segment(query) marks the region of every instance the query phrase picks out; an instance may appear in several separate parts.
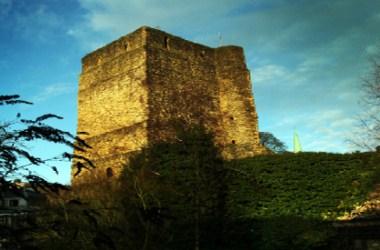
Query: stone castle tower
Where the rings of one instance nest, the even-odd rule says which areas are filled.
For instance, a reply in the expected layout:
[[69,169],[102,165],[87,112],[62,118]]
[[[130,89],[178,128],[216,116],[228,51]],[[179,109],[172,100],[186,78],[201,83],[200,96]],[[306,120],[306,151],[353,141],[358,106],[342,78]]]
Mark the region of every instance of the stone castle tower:
[[94,148],[87,156],[97,165],[97,173],[111,167],[115,171],[126,162],[129,154],[157,141],[167,140],[173,137],[172,120],[180,119],[190,124],[194,123],[204,125],[207,129],[215,134],[215,142],[226,159],[247,157],[263,153],[266,149],[259,144],[258,121],[253,98],[249,71],[246,66],[242,47],[228,46],[212,48],[185,40],[156,29],[141,27],[135,31],[85,56],[82,60],[82,72],[80,76],[78,104],[78,130],[90,133],[83,139]]

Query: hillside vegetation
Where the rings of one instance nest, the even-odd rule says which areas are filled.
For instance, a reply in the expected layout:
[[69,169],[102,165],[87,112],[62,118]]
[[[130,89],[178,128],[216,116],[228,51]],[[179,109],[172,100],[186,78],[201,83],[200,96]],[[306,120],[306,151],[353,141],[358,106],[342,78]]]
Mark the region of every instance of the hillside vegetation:
[[338,154],[326,153],[305,153],[289,154],[262,156],[240,160],[236,160],[226,163],[228,169],[234,169],[238,170],[230,180],[229,185],[229,202],[233,205],[231,209],[240,216],[250,218],[266,218],[276,216],[298,216],[319,219],[334,219],[351,211],[357,205],[364,201],[369,193],[374,187],[374,183],[380,183],[380,154],[372,153]]
[[130,159],[119,177],[105,176],[73,190],[57,204],[66,204],[54,207],[48,211],[61,211],[66,217],[57,217],[54,212],[50,217],[56,225],[59,220],[58,227],[42,240],[42,249],[58,249],[56,244],[73,249],[204,249],[222,249],[226,250],[249,249],[268,250],[287,249],[300,250],[351,249],[352,243],[350,238],[337,238],[338,233],[332,224],[340,216],[350,213],[355,206],[364,202],[376,183],[380,183],[380,155],[376,153],[335,154],[327,153],[306,153],[269,155],[237,160],[223,161],[213,143],[213,137],[201,128],[197,127],[178,132],[178,141],[174,143],[162,143],[143,150]]

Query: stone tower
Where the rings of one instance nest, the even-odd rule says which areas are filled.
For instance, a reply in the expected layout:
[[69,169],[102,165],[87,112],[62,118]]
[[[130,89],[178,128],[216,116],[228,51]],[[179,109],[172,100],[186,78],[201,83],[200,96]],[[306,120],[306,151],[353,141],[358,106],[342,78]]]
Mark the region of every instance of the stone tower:
[[94,148],[87,156],[98,166],[96,172],[106,173],[110,167],[117,172],[121,165],[125,163],[129,154],[157,141],[168,140],[174,136],[170,121],[180,119],[190,124],[194,123],[204,125],[207,129],[215,134],[215,142],[226,159],[248,157],[263,153],[265,149],[259,144],[258,121],[253,98],[249,71],[246,66],[242,47],[228,46],[212,48],[185,40],[156,29],[141,27],[135,31],[85,56],[82,60],[82,72],[80,76],[78,103],[78,130],[90,133],[83,139]]

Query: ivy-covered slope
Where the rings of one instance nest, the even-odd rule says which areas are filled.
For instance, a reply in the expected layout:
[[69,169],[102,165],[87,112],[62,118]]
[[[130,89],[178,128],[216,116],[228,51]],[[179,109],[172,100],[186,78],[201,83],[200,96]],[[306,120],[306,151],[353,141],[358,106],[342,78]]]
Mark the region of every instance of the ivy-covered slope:
[[380,157],[378,153],[335,154],[327,153],[306,153],[262,156],[227,162],[227,168],[233,170],[229,182],[229,192],[228,201],[231,213],[241,218],[262,219],[281,216],[298,216],[306,218],[323,219],[335,219],[340,216],[351,211],[355,205],[364,201],[376,182],[380,184]]

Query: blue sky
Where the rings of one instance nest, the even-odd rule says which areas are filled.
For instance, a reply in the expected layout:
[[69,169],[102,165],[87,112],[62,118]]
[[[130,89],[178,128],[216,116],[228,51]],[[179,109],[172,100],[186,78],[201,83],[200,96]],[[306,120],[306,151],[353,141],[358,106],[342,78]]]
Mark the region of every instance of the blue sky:
[[[75,133],[77,115],[76,110],[78,79],[81,67],[80,60],[85,54],[134,30],[143,25],[159,28],[175,35],[213,47],[230,44],[240,45],[244,48],[248,67],[251,71],[260,130],[271,132],[291,148],[293,131],[297,129],[304,151],[350,152],[355,149],[345,142],[356,128],[356,117],[361,111],[359,104],[361,78],[366,76],[370,66],[367,58],[376,53],[376,49],[380,42],[380,1],[372,0],[253,0],[195,0],[189,1],[166,0],[0,0],[0,94],[20,94],[23,98],[34,102],[33,107],[21,106],[1,109],[0,120],[11,120],[19,112],[28,119],[46,113],[54,113],[65,117],[64,121],[54,121],[53,125]],[[69,164],[61,165],[59,177],[47,170],[40,173],[51,181],[69,182]],[[57,148],[39,143],[34,150],[46,157],[56,154],[62,147]]]

